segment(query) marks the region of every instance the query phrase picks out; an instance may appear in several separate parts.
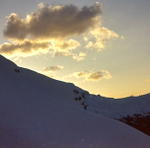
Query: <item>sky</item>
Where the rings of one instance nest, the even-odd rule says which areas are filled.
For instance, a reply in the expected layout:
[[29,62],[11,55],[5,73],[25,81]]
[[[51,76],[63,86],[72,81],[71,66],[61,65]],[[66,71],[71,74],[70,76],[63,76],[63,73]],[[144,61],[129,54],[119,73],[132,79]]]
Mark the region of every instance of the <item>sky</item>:
[[1,54],[15,62],[20,66],[28,68],[58,80],[74,83],[76,85],[92,93],[109,97],[120,98],[133,95],[138,95],[150,93],[150,57],[150,51],[149,46],[150,40],[149,36],[150,32],[150,15],[149,10],[150,4],[150,0],[103,0],[99,1],[93,0],[30,0],[0,0],[0,54]]

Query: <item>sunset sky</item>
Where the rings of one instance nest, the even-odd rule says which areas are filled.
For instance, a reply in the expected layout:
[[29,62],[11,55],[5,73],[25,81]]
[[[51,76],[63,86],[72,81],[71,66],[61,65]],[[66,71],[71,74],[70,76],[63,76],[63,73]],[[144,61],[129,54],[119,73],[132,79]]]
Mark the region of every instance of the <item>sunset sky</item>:
[[16,0],[0,0],[0,54],[12,60],[20,66],[28,68],[44,74],[55,79],[73,83],[78,86],[95,94],[100,94],[104,96],[118,98],[135,95],[150,93],[150,49],[149,45],[150,41],[150,0],[103,0],[99,1],[93,0]]

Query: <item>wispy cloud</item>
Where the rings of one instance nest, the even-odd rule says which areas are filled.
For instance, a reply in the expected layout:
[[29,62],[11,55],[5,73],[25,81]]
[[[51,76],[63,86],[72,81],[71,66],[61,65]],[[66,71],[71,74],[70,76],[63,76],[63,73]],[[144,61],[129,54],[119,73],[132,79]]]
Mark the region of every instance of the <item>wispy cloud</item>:
[[71,58],[79,62],[80,61],[84,60],[86,57],[87,56],[86,53],[82,52],[79,52],[79,54],[70,52],[60,51],[61,52],[57,52],[53,55],[56,56],[66,56],[66,57],[68,56],[73,57]]
[[19,52],[17,53],[22,53],[24,54],[34,52],[48,50],[59,51],[61,51],[59,52],[64,51],[68,52],[78,47],[79,45],[80,47],[80,43],[72,39],[69,40],[61,42],[63,41],[61,41],[59,42],[54,40],[48,41],[32,40],[26,40],[18,42],[7,42],[1,45],[0,46],[0,53],[3,54],[11,54],[15,53]]
[[79,72],[74,73],[74,76],[78,78],[82,78],[86,80],[98,81],[99,80],[104,79],[108,79],[112,78],[112,77],[109,71],[105,70],[100,70],[102,71],[91,72],[87,71]]
[[38,41],[24,40],[26,41],[15,43],[13,43],[7,42],[1,45],[0,46],[0,54],[8,54],[10,55],[14,53],[25,53],[23,54],[29,53],[31,54],[32,52],[36,52],[40,51],[45,52],[43,51],[49,49],[50,45],[51,46],[49,42],[42,42]]
[[45,67],[42,71],[41,69],[40,73],[44,73],[42,74],[49,76],[47,77],[55,78],[58,76],[56,74],[60,71],[64,69],[64,66],[58,65],[53,65],[55,66],[51,66]]
[[52,72],[59,71],[63,69],[64,69],[64,67],[60,65],[55,65],[57,66],[51,66],[44,68],[44,70],[42,71],[47,72]]
[[111,39],[118,38],[119,38],[119,35],[113,31],[108,29],[109,28],[104,27],[100,27],[99,24],[97,27],[93,28],[94,29],[90,31],[89,36],[85,38],[87,43],[86,46],[86,48],[95,49],[98,51],[100,51],[104,49],[106,45],[106,42]]

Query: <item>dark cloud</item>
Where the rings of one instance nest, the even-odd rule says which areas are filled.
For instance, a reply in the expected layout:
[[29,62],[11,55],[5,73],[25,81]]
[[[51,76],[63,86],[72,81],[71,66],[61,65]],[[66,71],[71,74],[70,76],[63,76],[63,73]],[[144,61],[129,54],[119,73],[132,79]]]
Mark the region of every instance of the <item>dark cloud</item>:
[[20,40],[28,38],[32,39],[43,38],[63,38],[75,35],[79,35],[85,32],[92,27],[94,27],[96,23],[97,25],[97,19],[95,18],[101,14],[101,10],[99,2],[94,5],[89,7],[84,7],[80,9],[77,7],[73,5],[57,6],[51,6],[44,4],[40,4],[38,9],[37,11],[27,15],[25,18],[22,18],[18,15],[14,13],[10,14],[7,21],[6,27],[4,31],[4,35],[9,38],[14,39]]
[[[49,52],[54,53],[51,55],[60,56],[68,56],[77,61],[85,60],[86,54],[82,52],[74,52],[74,50],[80,47],[94,49],[100,51],[104,48],[107,41],[114,38],[118,38],[119,36],[118,34],[112,31],[107,28],[102,26],[101,19],[100,20],[101,8],[100,3],[95,3],[97,4],[87,7],[87,6],[80,8],[73,5],[58,5],[52,6],[41,3],[36,11],[26,15],[26,17],[22,18],[17,13],[13,13],[8,16],[6,26],[4,30],[4,37],[8,38],[8,42],[0,45],[0,53],[3,54],[12,55],[18,53],[23,53],[23,56],[28,56],[32,54],[36,54],[40,52]],[[29,54],[24,55],[28,52]]]

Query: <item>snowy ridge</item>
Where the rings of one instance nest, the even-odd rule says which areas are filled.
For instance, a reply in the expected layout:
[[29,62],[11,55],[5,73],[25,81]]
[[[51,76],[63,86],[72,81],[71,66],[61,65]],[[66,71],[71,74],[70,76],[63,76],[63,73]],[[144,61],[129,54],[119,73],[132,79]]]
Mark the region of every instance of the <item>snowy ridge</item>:
[[120,121],[129,125],[137,129],[150,136],[150,94],[145,95],[136,97],[131,97],[120,99],[116,99],[103,97],[98,95],[99,96],[92,95],[87,93],[81,92],[78,91],[77,95],[75,100],[79,102],[84,108],[85,109],[92,113],[99,115],[100,115]]
[[98,114],[98,113],[108,117],[118,119],[124,116],[136,114],[143,114],[143,115],[150,112],[150,94],[146,94],[148,95],[145,95],[137,97],[131,97],[120,99],[107,98],[99,96],[91,95],[87,96],[87,104],[89,104],[89,111],[90,111],[94,112]]
[[[142,148],[140,147],[149,148],[150,146],[150,137],[147,136],[139,131],[117,121],[104,117],[99,114],[98,115],[90,111],[94,110],[96,104],[97,98],[96,98],[84,91],[71,84],[66,83],[52,79],[32,71],[18,67],[0,55],[0,147],[3,148],[84,148],[82,147],[91,148],[100,148],[98,147],[107,148]],[[97,109],[101,103],[98,103]]]

